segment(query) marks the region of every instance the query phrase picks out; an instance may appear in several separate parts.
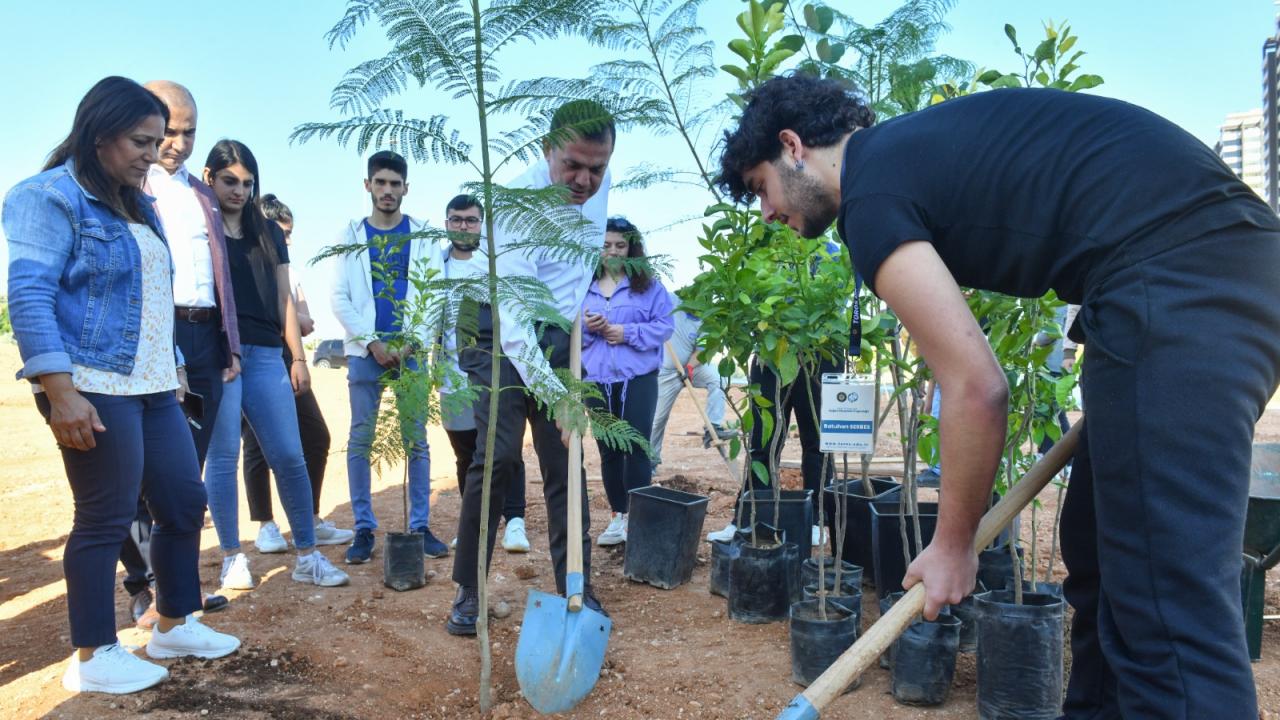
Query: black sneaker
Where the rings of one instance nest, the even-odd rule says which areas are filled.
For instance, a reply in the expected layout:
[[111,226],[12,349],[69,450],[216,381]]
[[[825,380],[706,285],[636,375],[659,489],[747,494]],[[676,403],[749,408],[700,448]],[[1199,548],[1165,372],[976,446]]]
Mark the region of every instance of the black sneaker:
[[601,614],[605,617],[610,617],[609,613],[605,610],[591,587],[587,587],[584,592],[583,597],[583,603],[584,607],[592,610]]
[[414,531],[422,534],[424,555],[428,558],[440,558],[449,555],[449,549],[444,543],[434,536],[428,528],[421,528]]
[[369,562],[374,551],[375,539],[371,529],[357,529],[355,537],[345,556],[345,563],[350,564],[361,564]]
[[448,619],[446,625],[446,629],[449,634],[457,636],[471,636],[476,634],[476,624],[478,616],[478,590],[474,588],[460,585]]

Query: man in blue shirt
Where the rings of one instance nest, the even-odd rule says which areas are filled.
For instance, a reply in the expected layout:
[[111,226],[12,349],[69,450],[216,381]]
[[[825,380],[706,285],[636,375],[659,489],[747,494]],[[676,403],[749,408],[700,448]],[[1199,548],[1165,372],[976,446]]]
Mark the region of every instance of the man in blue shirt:
[[[408,191],[406,160],[392,151],[380,151],[369,158],[365,188],[371,195],[372,211],[367,218],[350,222],[339,241],[343,245],[366,245],[368,250],[337,258],[332,300],[333,312],[344,328],[351,410],[351,427],[347,453],[348,478],[356,536],[345,558],[349,564],[365,563],[372,557],[377,522],[372,509],[369,451],[383,388],[382,379],[389,373],[395,374],[408,349],[392,350],[387,341],[402,331],[397,306],[414,303],[415,289],[409,281],[410,267],[440,267],[444,256],[437,244],[423,239],[395,239],[424,229],[422,223],[401,212],[401,204]],[[409,475],[410,530],[424,534],[424,554],[433,558],[448,555],[448,548],[432,534],[428,526],[430,490],[428,449],[424,425],[419,424],[412,438],[404,438],[410,444]],[[414,344],[426,348],[431,338],[418,337]]]

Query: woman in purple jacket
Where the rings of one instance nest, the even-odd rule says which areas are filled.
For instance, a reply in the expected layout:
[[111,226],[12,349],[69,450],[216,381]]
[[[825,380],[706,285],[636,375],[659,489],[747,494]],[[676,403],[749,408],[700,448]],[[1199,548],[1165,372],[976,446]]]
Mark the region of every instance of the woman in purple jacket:
[[[608,219],[601,263],[584,302],[583,365],[586,380],[596,382],[605,398],[590,403],[628,422],[646,440],[651,434],[657,398],[657,374],[662,362],[663,345],[673,333],[672,308],[669,293],[644,263],[625,260],[645,257],[642,238],[635,225],[621,217]],[[603,481],[613,514],[609,525],[596,541],[601,547],[626,542],[627,529],[628,491],[649,485],[653,470],[645,447],[634,445],[622,451],[597,440],[601,457]]]

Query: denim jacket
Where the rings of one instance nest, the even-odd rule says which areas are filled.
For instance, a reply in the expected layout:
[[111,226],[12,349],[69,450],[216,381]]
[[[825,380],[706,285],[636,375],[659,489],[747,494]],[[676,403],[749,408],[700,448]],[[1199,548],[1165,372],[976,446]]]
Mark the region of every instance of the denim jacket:
[[[9,248],[8,300],[12,327],[24,365],[16,376],[34,381],[39,375],[72,371],[72,364],[124,374],[132,372],[138,345],[142,308],[141,253],[127,226],[128,221],[85,190],[75,178],[71,161],[18,183],[4,198],[2,221]],[[140,210],[161,239],[165,239],[149,201]],[[181,365],[181,355],[175,345],[175,360]]]

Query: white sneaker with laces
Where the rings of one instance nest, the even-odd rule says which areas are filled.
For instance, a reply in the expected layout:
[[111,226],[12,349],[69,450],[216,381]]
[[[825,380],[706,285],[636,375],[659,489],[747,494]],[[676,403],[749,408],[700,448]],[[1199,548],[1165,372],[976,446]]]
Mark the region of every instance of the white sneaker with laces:
[[232,635],[216,631],[204,625],[192,615],[187,617],[184,623],[173,627],[166,633],[160,631],[158,625],[153,631],[146,648],[147,655],[154,659],[164,659],[191,656],[207,659],[220,658],[233,652],[240,647],[241,641]]
[[249,590],[254,588],[254,581],[251,573],[246,555],[242,553],[229,557],[224,557],[220,578],[221,587],[225,589],[242,590]]
[[598,538],[596,543],[600,546],[611,546],[620,544],[626,542],[627,536],[627,514],[623,513],[613,513],[610,523],[604,532]]
[[811,527],[811,546],[818,546],[826,543],[829,537],[826,528],[815,525]]
[[116,643],[97,648],[89,661],[81,661],[77,652],[73,653],[62,679],[63,688],[73,692],[99,692],[115,694],[125,694],[139,691],[153,686],[167,678],[169,674],[167,668],[141,659]]
[[315,525],[315,541],[316,545],[338,545],[349,544],[353,539],[355,535],[353,530],[337,528],[332,522],[325,520],[318,520]]
[[722,530],[709,532],[706,537],[708,542],[731,542],[738,528],[734,523],[730,522]]
[[274,521],[267,521],[261,525],[254,543],[257,550],[261,553],[268,554],[285,552],[289,547],[288,541],[284,539],[278,527]]
[[530,546],[525,530],[525,522],[523,518],[513,518],[507,521],[503,539],[503,546],[506,551],[510,553],[528,553],[530,550]]
[[349,578],[347,574],[334,566],[320,553],[314,551],[308,555],[300,556],[292,573],[292,578],[296,581],[312,584],[323,587],[334,587],[348,584]]

